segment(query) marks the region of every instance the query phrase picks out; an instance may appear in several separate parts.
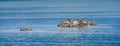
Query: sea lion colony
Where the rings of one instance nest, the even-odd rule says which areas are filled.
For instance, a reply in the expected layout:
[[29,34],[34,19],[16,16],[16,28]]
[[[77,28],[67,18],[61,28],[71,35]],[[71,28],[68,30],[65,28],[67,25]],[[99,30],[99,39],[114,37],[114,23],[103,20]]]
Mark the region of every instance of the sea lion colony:
[[57,25],[60,27],[78,27],[91,26],[96,26],[97,24],[89,21],[76,19],[77,20],[72,21],[68,19],[64,21]]

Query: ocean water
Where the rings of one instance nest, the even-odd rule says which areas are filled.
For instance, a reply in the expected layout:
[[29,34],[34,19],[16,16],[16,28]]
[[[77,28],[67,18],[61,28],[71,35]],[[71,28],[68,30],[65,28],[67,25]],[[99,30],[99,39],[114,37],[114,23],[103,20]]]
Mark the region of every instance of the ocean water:
[[[120,46],[120,11],[119,0],[91,0],[93,1],[87,0],[66,0],[38,0],[32,1],[34,0],[28,1],[23,0],[18,1],[14,0],[1,0],[0,3],[0,46]],[[59,25],[57,24],[67,19],[73,20],[77,19],[86,20],[94,22],[98,24],[99,25],[95,26],[84,28],[65,28],[56,26]],[[32,28],[32,31],[19,31],[21,30],[19,29],[24,27],[28,27]]]

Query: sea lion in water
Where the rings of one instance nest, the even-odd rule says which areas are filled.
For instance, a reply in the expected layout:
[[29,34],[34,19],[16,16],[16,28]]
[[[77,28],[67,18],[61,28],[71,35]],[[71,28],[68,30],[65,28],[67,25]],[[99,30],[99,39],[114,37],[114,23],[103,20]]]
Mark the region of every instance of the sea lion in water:
[[30,28],[20,28],[20,31],[32,31],[32,29]]
[[80,20],[76,19],[78,20],[70,21],[69,19],[57,25],[60,27],[78,27],[91,26],[95,26],[98,25],[92,22],[83,20]]

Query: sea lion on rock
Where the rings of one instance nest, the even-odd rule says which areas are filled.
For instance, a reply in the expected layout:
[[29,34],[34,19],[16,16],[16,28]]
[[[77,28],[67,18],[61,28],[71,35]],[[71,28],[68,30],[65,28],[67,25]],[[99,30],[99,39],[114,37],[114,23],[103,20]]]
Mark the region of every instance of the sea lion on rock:
[[60,27],[78,27],[91,26],[95,26],[98,25],[94,23],[89,21],[82,20],[76,19],[78,20],[70,21],[69,19],[57,25]]
[[58,23],[58,26],[63,27],[70,27],[72,23],[72,21],[68,19],[66,20],[65,21],[60,23],[59,25]]
[[87,26],[95,26],[98,25],[94,23],[89,21],[82,20],[78,20],[79,24],[81,24]]

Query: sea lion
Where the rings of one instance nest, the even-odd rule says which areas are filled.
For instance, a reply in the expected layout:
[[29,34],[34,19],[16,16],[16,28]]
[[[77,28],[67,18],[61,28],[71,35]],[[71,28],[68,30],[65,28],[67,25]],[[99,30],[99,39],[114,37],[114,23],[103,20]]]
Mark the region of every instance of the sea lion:
[[20,31],[32,31],[32,29],[30,28],[20,28]]
[[60,23],[59,25],[58,23],[58,26],[63,27],[70,27],[72,23],[72,21],[68,19],[66,20],[65,21]]
[[[68,21],[67,19],[66,21],[60,23],[60,24],[58,24],[59,27],[84,27],[84,26],[96,26],[97,24],[94,23],[89,21],[86,21],[86,20],[78,20],[78,19],[73,21]],[[67,21],[68,21],[68,22]]]

